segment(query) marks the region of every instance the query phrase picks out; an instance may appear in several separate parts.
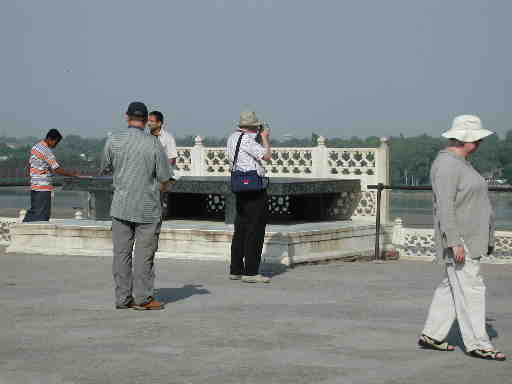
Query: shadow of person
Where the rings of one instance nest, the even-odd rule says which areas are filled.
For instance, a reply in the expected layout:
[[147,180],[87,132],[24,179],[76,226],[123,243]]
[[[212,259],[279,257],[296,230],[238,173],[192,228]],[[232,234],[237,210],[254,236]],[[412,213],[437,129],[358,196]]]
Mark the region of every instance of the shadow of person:
[[[262,253],[260,272],[264,275],[272,277],[286,273],[289,269],[293,268],[291,255],[288,254],[288,241],[289,243],[288,237],[284,234],[277,232],[270,237],[265,239],[265,247]],[[287,258],[290,265],[282,263],[283,258]]]
[[447,337],[446,341],[450,344],[457,347],[462,350],[465,351],[465,347],[460,333],[459,326],[457,320],[455,320],[451,328]]
[[[465,349],[464,343],[462,339],[459,326],[457,321],[454,321],[447,338],[448,343],[457,347],[464,351]],[[495,321],[494,319],[486,318],[486,331],[488,335],[491,340],[500,336],[496,330],[490,322]]]
[[495,319],[490,318],[486,318],[486,331],[488,335],[491,340],[499,337],[499,335],[497,331],[491,323],[495,321]]
[[162,288],[156,289],[156,299],[160,301],[165,304],[171,303],[186,299],[192,296],[197,295],[212,294],[209,290],[202,288],[201,289],[202,285],[187,284],[180,288]]

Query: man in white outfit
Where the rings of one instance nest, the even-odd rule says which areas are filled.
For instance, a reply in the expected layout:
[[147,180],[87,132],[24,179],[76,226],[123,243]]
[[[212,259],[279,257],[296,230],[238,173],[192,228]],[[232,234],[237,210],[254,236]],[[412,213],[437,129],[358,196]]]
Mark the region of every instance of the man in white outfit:
[[176,164],[177,155],[177,151],[176,144],[174,137],[168,131],[163,128],[164,120],[163,114],[159,111],[152,111],[148,117],[148,126],[152,135],[157,136],[159,140],[163,147],[168,159],[170,166],[174,168]]
[[[177,151],[175,139],[168,131],[163,128],[164,120],[163,114],[159,111],[154,110],[148,116],[148,126],[150,133],[154,136],[158,137],[159,141],[161,144],[167,157],[169,165],[176,179],[176,167]],[[162,217],[164,218],[168,216],[169,212],[169,204],[168,200],[170,196],[169,192],[162,191],[161,195],[162,211]]]

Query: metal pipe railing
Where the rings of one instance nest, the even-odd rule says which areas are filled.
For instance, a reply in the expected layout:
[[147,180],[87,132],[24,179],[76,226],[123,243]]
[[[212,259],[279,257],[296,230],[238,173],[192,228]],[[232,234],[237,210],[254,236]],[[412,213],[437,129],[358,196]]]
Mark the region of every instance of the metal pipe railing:
[[[375,185],[367,185],[367,190],[377,190],[376,222],[375,239],[375,254],[374,256],[375,260],[380,260],[380,241],[381,223],[380,225],[381,217],[381,206],[382,190],[399,190],[422,191],[431,191],[433,187],[429,186],[417,186],[395,185],[384,185],[383,183],[379,183]],[[512,192],[512,187],[489,187],[488,190],[492,192]]]
[[[7,177],[5,178],[0,178],[0,187],[13,187],[30,186],[30,178],[28,177]],[[63,177],[57,177],[53,179],[52,180],[52,184],[55,186],[62,186],[62,183]]]

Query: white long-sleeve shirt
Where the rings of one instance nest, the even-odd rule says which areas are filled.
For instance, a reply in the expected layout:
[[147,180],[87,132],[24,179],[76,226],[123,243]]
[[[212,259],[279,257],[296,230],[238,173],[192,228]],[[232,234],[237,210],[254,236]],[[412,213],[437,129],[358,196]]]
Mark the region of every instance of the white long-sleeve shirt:
[[175,159],[178,157],[175,139],[172,135],[163,128],[161,128],[161,131],[160,136],[158,136],[160,142],[164,148],[164,152],[166,153],[168,160]]

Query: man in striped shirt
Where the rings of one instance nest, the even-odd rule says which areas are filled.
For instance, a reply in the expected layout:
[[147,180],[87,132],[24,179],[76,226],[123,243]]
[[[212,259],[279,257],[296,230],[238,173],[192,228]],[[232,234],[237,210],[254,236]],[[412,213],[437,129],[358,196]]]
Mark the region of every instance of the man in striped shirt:
[[157,249],[161,223],[160,191],[166,188],[172,176],[166,156],[156,137],[146,134],[144,130],[148,119],[148,109],[142,102],[134,102],[129,105],[126,115],[128,127],[110,135],[105,145],[101,173],[113,173],[114,192],[111,207],[113,251],[113,276],[115,284],[115,305],[117,309],[158,310],[163,308],[163,304],[154,299],[154,280],[155,276],[154,257]]
[[49,221],[51,214],[51,195],[54,188],[52,181],[54,174],[65,176],[77,176],[77,173],[67,171],[61,168],[54,155],[52,149],[58,145],[62,138],[62,136],[59,131],[55,129],[51,129],[47,134],[45,139],[37,143],[32,147],[29,160],[31,185],[31,206],[24,218],[24,222],[43,221]]

